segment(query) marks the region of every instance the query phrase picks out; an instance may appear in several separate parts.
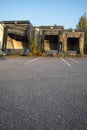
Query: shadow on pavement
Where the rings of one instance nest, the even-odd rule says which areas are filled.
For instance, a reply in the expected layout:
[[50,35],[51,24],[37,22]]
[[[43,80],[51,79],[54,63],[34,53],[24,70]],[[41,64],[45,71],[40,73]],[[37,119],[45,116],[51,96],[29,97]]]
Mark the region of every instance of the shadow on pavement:
[[0,60],[5,60],[6,58],[4,56],[0,56]]

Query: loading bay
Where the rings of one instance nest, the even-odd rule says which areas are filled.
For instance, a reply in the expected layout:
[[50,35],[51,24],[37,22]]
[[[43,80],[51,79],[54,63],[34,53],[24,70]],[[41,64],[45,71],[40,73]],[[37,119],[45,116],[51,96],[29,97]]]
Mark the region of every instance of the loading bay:
[[74,58],[70,58],[66,57],[65,58],[49,57],[31,57],[25,58],[27,57],[11,58],[1,58],[0,56],[0,130],[87,130],[87,59],[86,57],[82,58],[78,57]]

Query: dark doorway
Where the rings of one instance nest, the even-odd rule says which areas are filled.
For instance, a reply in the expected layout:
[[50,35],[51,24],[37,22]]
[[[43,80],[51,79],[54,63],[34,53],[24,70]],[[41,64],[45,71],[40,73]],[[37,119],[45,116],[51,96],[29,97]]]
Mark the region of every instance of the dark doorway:
[[45,36],[44,40],[48,40],[49,42],[50,50],[58,50],[58,35],[45,35]]
[[70,51],[77,51],[75,52],[79,53],[79,38],[67,38],[67,50]]

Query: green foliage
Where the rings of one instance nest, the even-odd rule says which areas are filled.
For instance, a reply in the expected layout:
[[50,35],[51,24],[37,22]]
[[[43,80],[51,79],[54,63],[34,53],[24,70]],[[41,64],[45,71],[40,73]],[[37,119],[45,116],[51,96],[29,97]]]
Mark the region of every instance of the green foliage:
[[36,39],[32,38],[30,47],[31,49],[30,57],[31,56],[41,56],[42,54],[40,43],[41,42],[36,42],[35,44],[35,40]]
[[82,31],[84,31],[84,52],[87,53],[87,19],[86,12],[84,15],[80,17],[78,24],[77,26],[76,24],[76,28]]
[[42,49],[40,36],[38,31],[34,29],[33,36],[31,40],[31,43],[30,48],[31,52],[30,55],[33,56],[41,56],[42,54]]
[[82,16],[81,16],[79,20],[79,22],[77,26],[77,29],[83,30],[83,31],[87,30],[87,19],[86,14]]

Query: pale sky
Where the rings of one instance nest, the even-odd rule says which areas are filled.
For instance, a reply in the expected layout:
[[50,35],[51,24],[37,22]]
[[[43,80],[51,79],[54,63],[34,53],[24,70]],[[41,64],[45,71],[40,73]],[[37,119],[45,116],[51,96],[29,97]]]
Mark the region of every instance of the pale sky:
[[42,26],[51,25],[63,25],[65,29],[72,28],[74,29],[75,28],[77,23],[78,23],[79,19],[86,11],[87,14],[87,0],[1,0],[0,3],[0,21],[17,20],[30,20],[33,25],[35,26],[44,25]]

